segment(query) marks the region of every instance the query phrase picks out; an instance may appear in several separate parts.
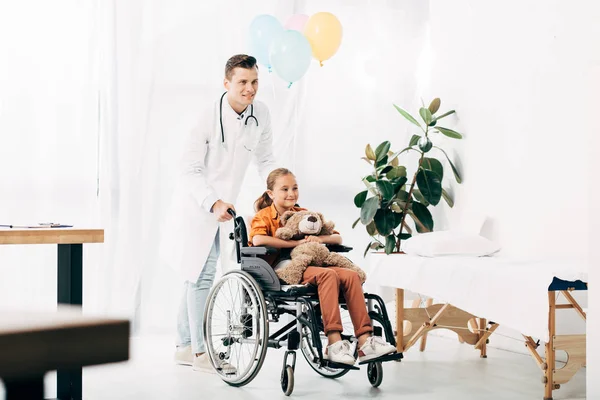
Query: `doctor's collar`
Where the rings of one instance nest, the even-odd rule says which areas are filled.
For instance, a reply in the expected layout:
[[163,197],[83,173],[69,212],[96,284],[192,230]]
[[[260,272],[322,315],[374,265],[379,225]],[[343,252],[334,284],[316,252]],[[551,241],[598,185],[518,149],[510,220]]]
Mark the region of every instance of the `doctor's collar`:
[[225,98],[223,102],[223,109],[226,110],[225,113],[229,113],[237,119],[241,119],[246,116],[250,109],[250,105],[246,106],[246,107],[242,112],[238,114],[233,108],[229,102],[229,100],[227,94],[229,92],[225,92]]

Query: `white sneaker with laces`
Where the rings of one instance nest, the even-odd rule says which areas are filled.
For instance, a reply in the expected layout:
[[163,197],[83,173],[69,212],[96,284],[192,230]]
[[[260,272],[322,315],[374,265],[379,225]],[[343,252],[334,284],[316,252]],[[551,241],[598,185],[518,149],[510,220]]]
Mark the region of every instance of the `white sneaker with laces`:
[[346,340],[342,340],[326,347],[324,357],[324,359],[334,362],[344,364],[350,365],[354,365],[356,361],[353,355],[352,348],[351,344]]
[[191,345],[190,346],[182,347],[177,347],[177,349],[174,355],[174,359],[176,364],[182,365],[186,365],[191,366],[193,363],[193,357]]
[[359,357],[359,362],[364,362],[396,352],[396,347],[384,341],[381,337],[375,336],[370,336],[366,341],[359,349],[358,353]]
[[[214,369],[207,352],[199,356],[194,357],[194,361],[192,367],[194,371],[216,374],[218,372]],[[235,374],[237,369],[226,361],[221,361],[219,369],[220,368],[224,374]]]

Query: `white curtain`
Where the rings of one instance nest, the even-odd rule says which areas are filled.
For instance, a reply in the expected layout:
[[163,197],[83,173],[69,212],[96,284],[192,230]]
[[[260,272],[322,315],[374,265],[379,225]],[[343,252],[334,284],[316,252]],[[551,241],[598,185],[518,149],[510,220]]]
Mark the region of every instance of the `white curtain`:
[[[30,39],[35,46],[18,53],[3,45],[0,56],[23,54],[10,73],[3,72],[0,109],[2,200],[2,216],[14,221],[17,215],[37,220],[49,218],[48,207],[63,207],[64,213],[52,214],[52,219],[79,223],[80,215],[105,228],[105,244],[85,247],[85,308],[132,317],[137,331],[173,331],[182,284],[157,257],[158,238],[171,193],[185,134],[196,124],[200,109],[218,99],[222,89],[224,64],[232,54],[248,52],[246,32],[253,17],[268,12],[284,22],[291,14],[329,11],[338,17],[345,31],[338,53],[321,68],[315,60],[302,80],[288,89],[285,81],[261,68],[259,98],[270,106],[274,127],[274,145],[278,156],[296,173],[300,186],[300,205],[320,211],[336,223],[347,244],[357,249],[350,255],[361,267],[366,265],[361,253],[369,240],[363,228],[350,229],[359,212],[351,200],[362,188],[361,177],[369,173],[369,166],[361,160],[365,145],[391,139],[393,150],[405,145],[411,133],[391,103],[413,109],[420,102],[418,92],[427,81],[422,78],[428,18],[428,3],[420,0],[374,1],[341,0],[315,1],[290,0],[201,2],[189,0],[90,0],[86,2],[66,1],[48,3],[45,16],[54,15],[53,21],[30,21],[35,30],[19,26],[3,27],[11,32],[46,32]],[[3,302],[18,293],[22,303],[54,304],[55,249],[34,250],[40,254],[33,260],[33,248],[0,249],[0,265]],[[237,210],[251,215],[253,201],[265,188],[254,168],[249,169]],[[5,120],[7,101],[19,109],[20,116]],[[51,143],[67,143],[71,151],[48,152]],[[31,84],[26,101],[16,104],[24,84]],[[43,82],[52,82],[57,91],[44,97]],[[28,62],[45,72],[35,75],[20,65]],[[14,129],[29,123],[26,139]],[[34,14],[25,3],[21,9],[25,20]],[[19,182],[26,192],[5,191]],[[5,158],[5,143],[10,143],[12,158]],[[27,273],[16,257],[27,257]],[[50,26],[70,31],[62,37]],[[23,198],[37,203],[23,209]],[[11,95],[6,95],[5,86],[12,87]],[[32,104],[39,114],[31,115]]]
[[[66,0],[49,2],[40,0],[0,1],[0,224],[52,222],[70,223],[78,226],[93,227],[101,224],[97,212],[97,141],[98,137],[97,58],[95,43],[96,1]],[[56,246],[48,245],[30,246],[0,246],[0,307],[53,309],[56,303]],[[95,287],[94,278],[100,266],[101,249],[98,244],[84,248],[86,272],[85,300],[98,295],[102,288]]]

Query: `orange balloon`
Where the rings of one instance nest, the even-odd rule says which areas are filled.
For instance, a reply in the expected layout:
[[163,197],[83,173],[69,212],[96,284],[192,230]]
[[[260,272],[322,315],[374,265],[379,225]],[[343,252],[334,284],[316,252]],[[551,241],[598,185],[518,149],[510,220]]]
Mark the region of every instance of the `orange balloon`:
[[339,20],[332,14],[328,12],[320,12],[311,16],[307,22],[304,30],[304,34],[311,45],[313,57],[319,61],[321,66],[324,61],[332,57],[340,47],[342,38],[342,26]]

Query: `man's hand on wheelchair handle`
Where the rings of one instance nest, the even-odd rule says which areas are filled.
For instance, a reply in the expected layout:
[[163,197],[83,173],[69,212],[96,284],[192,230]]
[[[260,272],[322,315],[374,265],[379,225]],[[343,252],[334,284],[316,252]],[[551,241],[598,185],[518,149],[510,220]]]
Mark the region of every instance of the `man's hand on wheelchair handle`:
[[219,222],[223,222],[231,220],[232,216],[228,213],[228,209],[236,210],[233,205],[225,202],[219,199],[215,203],[212,207],[211,211],[216,217]]

